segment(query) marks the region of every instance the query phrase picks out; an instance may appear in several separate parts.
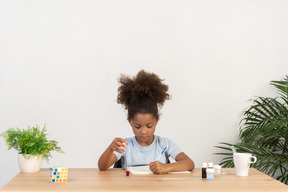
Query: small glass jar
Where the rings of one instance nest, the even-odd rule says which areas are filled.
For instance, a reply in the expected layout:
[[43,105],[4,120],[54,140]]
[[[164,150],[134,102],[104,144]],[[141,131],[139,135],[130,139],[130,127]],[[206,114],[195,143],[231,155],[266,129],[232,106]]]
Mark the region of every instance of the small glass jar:
[[216,176],[220,176],[221,174],[221,165],[214,165],[214,172],[215,170],[214,175]]

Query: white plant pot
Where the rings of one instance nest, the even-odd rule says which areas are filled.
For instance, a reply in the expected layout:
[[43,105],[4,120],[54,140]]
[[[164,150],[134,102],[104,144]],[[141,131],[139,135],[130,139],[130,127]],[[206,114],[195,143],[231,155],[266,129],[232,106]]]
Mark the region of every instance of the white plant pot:
[[19,166],[22,172],[32,173],[33,172],[38,172],[40,170],[42,162],[42,156],[35,156],[29,157],[32,156],[28,154],[22,155],[23,154],[18,154],[18,160]]

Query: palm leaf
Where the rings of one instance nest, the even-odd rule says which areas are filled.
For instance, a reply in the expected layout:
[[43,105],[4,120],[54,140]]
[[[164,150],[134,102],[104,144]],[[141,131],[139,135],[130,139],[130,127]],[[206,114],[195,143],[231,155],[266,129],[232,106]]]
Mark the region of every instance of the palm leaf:
[[253,100],[253,105],[248,108],[244,113],[244,117],[241,121],[239,134],[240,142],[236,144],[232,144],[223,142],[219,142],[221,144],[215,147],[226,152],[219,152],[214,154],[225,156],[220,163],[223,167],[234,167],[233,156],[231,148],[232,145],[236,147],[238,152],[244,152],[253,154],[257,157],[258,161],[251,166],[265,173],[286,184],[288,184],[288,75],[283,81],[271,81],[271,84],[278,90],[280,97],[273,98],[257,97]]
[[285,81],[271,81],[271,83],[270,84],[276,87],[281,95],[282,95],[282,97],[288,98],[288,76],[285,76],[287,77],[283,80]]

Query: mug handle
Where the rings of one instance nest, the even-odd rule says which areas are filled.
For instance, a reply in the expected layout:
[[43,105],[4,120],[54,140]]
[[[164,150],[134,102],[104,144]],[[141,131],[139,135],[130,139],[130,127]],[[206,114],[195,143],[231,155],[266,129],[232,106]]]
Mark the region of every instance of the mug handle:
[[[249,160],[249,163],[255,163],[257,160],[258,159],[254,156],[251,156]],[[254,159],[253,160],[253,161],[250,160]]]

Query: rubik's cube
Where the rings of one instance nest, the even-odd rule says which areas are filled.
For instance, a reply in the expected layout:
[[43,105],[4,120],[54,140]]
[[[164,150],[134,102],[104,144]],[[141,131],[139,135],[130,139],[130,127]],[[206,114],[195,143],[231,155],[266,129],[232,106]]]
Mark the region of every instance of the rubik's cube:
[[68,172],[68,168],[66,167],[51,167],[49,168],[50,172],[51,182],[54,183],[66,183],[67,181]]

